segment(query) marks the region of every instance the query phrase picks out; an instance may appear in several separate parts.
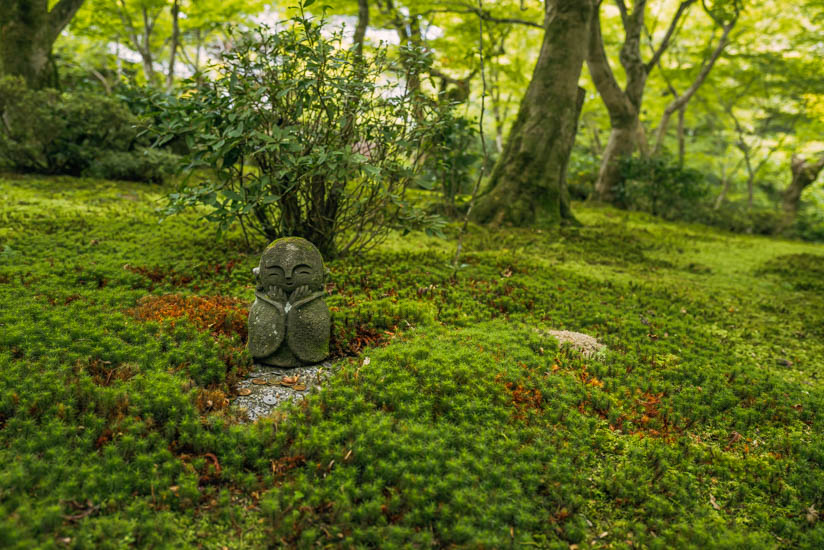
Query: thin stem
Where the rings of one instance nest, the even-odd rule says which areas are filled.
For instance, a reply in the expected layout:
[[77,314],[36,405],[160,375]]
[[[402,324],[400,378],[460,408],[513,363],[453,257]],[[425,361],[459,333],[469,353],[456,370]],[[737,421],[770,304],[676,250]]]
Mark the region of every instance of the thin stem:
[[[487,86],[485,74],[484,57],[484,42],[483,38],[484,30],[484,17],[478,16],[479,28],[479,39],[478,43],[480,59],[480,72],[482,84],[481,109],[479,120],[479,130],[483,154],[483,162],[478,174],[458,238],[455,255],[453,261],[453,270],[457,270],[462,248],[463,235],[465,234],[471,212],[475,203],[482,179],[486,171],[488,162],[488,154],[484,132],[485,97],[487,90]],[[478,14],[483,13],[483,0],[478,0]]]

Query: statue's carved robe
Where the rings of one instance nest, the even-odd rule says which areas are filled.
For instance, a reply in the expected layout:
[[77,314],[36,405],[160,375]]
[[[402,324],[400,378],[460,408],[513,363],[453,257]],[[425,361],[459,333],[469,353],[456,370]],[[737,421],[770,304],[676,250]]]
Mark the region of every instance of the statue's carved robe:
[[322,297],[324,293],[320,290],[292,304],[281,304],[271,299],[261,292],[256,292],[256,299],[251,308],[249,319],[249,350],[256,362],[281,367],[291,367],[318,362],[324,359],[328,354],[331,321],[328,307]]

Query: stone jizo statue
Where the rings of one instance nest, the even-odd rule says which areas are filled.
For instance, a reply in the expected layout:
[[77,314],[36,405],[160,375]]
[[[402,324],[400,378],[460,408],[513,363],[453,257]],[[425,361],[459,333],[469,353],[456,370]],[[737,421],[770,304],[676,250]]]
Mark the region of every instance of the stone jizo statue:
[[255,300],[251,307],[248,323],[248,348],[256,363],[280,367],[293,367],[320,362],[329,355],[330,312],[323,298],[324,267],[321,254],[313,244],[303,238],[289,237],[275,240],[263,252],[259,266],[253,270],[256,281]]

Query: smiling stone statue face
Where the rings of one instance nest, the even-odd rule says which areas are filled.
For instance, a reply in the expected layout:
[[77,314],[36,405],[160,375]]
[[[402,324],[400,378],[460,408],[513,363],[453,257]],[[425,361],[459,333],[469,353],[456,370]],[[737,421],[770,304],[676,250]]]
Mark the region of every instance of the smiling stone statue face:
[[266,291],[273,286],[281,289],[288,295],[298,288],[304,286],[314,291],[321,290],[323,282],[323,260],[318,250],[308,241],[298,238],[284,238],[273,242],[263,253],[259,268],[259,289]]
[[279,239],[270,244],[262,254],[260,265],[254,271],[256,279],[256,299],[250,310],[249,321],[249,350],[257,363],[282,367],[292,367],[319,362],[327,357],[330,332],[330,313],[323,299],[324,266],[320,253],[308,240],[291,237]]

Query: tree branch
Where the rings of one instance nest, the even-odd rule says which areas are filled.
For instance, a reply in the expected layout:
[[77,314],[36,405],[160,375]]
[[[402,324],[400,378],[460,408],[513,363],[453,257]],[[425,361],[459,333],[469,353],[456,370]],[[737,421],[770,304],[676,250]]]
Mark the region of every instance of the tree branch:
[[647,73],[653,69],[664,52],[668,47],[671,39],[674,34],[680,19],[692,4],[694,4],[696,0],[683,0],[680,4],[661,43],[654,53],[652,58],[646,64]]
[[629,24],[629,20],[628,22],[629,17],[628,10],[626,4],[624,0],[615,0],[620,13],[622,19],[622,23],[625,29]]
[[139,53],[143,53],[139,39],[131,17],[125,4],[125,0],[119,0],[120,7],[118,10],[120,17],[127,31],[127,35],[130,40]]
[[468,8],[444,8],[432,9],[424,11],[420,15],[425,16],[434,13],[448,13],[473,14],[485,21],[494,23],[507,24],[515,24],[527,26],[540,29],[544,29],[544,25],[536,23],[532,21],[516,18],[503,18],[493,17],[487,10],[481,11],[480,9],[467,7]]
[[683,94],[679,96],[675,93],[674,89],[670,86],[675,96],[672,102],[666,107],[663,115],[658,127],[655,146],[653,150],[653,154],[657,154],[663,145],[671,115],[686,105],[704,82],[729,41],[729,35],[733,27],[733,23],[724,27],[723,33],[718,43],[709,58],[703,64],[702,68],[689,88]]
[[60,0],[49,12],[48,17],[51,38],[53,42],[74,16],[85,0]]
[[599,12],[596,10],[594,14],[590,32],[590,42],[587,57],[587,65],[593,81],[612,118],[614,113],[624,117],[631,116],[633,108],[617,81],[613,73],[604,49]]

